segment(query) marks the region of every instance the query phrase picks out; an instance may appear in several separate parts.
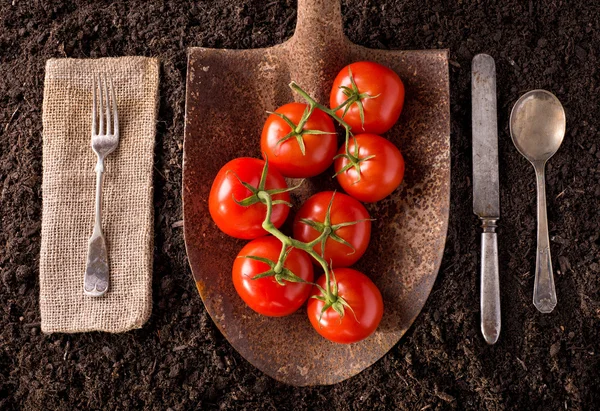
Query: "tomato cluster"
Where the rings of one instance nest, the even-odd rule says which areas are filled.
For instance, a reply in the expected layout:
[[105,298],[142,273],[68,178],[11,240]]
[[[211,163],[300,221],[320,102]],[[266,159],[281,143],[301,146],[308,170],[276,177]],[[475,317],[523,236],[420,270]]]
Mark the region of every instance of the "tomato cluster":
[[[334,81],[330,96],[330,107],[325,107],[317,102],[292,81],[290,87],[304,98],[307,103],[289,103],[270,113],[264,125],[260,141],[263,159],[237,158],[224,165],[215,178],[209,197],[209,210],[214,222],[224,233],[237,238],[251,240],[239,253],[233,265],[232,274],[235,289],[246,304],[260,314],[276,317],[288,315],[300,308],[308,299],[307,312],[311,323],[319,334],[334,342],[351,343],[364,339],[375,331],[383,315],[382,294],[368,276],[349,267],[361,258],[369,245],[371,233],[371,219],[367,210],[361,202],[376,202],[388,196],[401,184],[404,174],[404,159],[396,146],[380,134],[387,132],[398,120],[404,104],[404,86],[397,74],[389,68],[370,62],[356,62],[342,69]],[[305,202],[294,217],[292,237],[285,235],[279,229],[288,216],[290,205],[289,191],[296,187],[288,187],[285,178],[309,178],[322,173],[333,164],[338,183],[347,194],[329,191],[316,193]],[[346,131],[343,144],[338,149],[338,136],[333,119]],[[315,265],[324,272],[314,283]]]

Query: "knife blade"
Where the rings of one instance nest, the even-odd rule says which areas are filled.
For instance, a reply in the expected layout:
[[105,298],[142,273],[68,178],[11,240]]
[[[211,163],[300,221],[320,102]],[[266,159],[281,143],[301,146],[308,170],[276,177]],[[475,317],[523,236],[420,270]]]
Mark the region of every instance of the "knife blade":
[[496,229],[497,222],[500,217],[499,196],[497,112],[496,95],[496,72],[494,59],[490,56],[485,54],[478,54],[472,60],[472,144],[473,166],[473,211],[480,218],[483,230],[481,240],[481,279],[480,292],[481,330],[487,344],[494,344],[498,339],[501,327],[498,254]]

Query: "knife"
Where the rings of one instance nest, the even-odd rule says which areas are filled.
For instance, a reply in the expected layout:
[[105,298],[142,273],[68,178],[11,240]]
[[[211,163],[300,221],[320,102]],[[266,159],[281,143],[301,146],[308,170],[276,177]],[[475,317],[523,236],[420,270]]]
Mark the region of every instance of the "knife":
[[481,220],[483,230],[481,240],[481,277],[480,292],[481,330],[487,344],[494,344],[498,340],[501,326],[498,253],[496,227],[500,217],[499,200],[497,110],[496,99],[496,73],[494,60],[491,56],[484,54],[478,54],[472,60],[472,144],[473,166],[473,211]]

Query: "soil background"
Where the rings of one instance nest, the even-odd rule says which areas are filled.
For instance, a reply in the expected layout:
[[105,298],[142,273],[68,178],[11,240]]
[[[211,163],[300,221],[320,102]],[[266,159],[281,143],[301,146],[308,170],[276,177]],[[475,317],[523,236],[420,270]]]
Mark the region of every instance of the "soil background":
[[[600,194],[599,88],[600,6],[584,0],[504,1],[356,0],[343,2],[345,32],[353,42],[375,48],[408,49],[449,48],[451,57],[452,195],[447,243],[442,266],[428,302],[408,333],[384,358],[354,378],[333,386],[299,389],[278,383],[260,372],[238,355],[216,329],[197,294],[186,259],[182,230],[181,177],[187,47],[254,48],[278,44],[292,35],[296,21],[295,0],[231,1],[50,1],[5,0],[0,6],[0,298],[0,409],[312,409],[592,409],[600,405],[600,223],[598,217]],[[155,166],[155,216],[154,305],[151,319],[142,329],[123,334],[42,335],[40,329],[38,270],[40,245],[42,132],[41,111],[45,60],[52,57],[82,58],[123,55],[157,56],[162,60]],[[502,214],[499,232],[503,327],[499,343],[487,347],[479,332],[478,262],[480,229],[471,207],[470,61],[479,51],[491,54],[497,63],[501,200]],[[541,87],[554,92],[566,107],[568,126],[564,144],[547,166],[547,191],[551,244],[559,304],[551,315],[540,315],[531,304],[535,261],[536,207],[533,169],[514,149],[508,133],[509,110],[522,92]]]

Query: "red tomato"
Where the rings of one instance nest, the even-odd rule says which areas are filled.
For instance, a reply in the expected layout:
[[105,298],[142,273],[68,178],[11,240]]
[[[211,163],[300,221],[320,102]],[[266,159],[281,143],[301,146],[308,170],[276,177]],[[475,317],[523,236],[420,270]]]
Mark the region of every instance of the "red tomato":
[[[339,343],[353,343],[363,340],[373,333],[380,323],[383,313],[383,303],[381,293],[374,283],[363,273],[349,268],[339,268],[334,270],[338,288],[338,296],[342,297],[350,306],[352,310],[345,308],[342,319],[333,308],[329,308],[321,315],[325,302],[310,297],[307,308],[308,315],[312,325],[320,335],[331,341]],[[325,275],[322,275],[316,283],[325,288]],[[322,295],[315,286],[310,295]]]
[[[400,185],[404,177],[405,165],[403,157],[398,148],[388,140],[375,134],[359,134],[354,137],[358,146],[358,158],[362,159],[372,155],[375,157],[360,162],[360,175],[353,166],[337,175],[337,180],[345,191],[354,198],[364,202],[376,202],[388,196]],[[345,157],[340,157],[335,160],[334,166],[336,173],[345,168],[351,162]],[[354,139],[350,139],[349,146],[351,155],[356,156],[356,151],[354,145]],[[345,154],[345,148],[343,144],[337,154]]]
[[[330,237],[326,239],[324,258],[327,262],[331,262],[334,267],[346,267],[355,263],[364,254],[370,241],[371,227],[370,217],[365,207],[357,200],[342,193],[335,193],[331,208],[329,225],[326,221],[326,213],[334,192],[328,191],[315,194],[306,201],[295,216],[293,228],[294,238],[306,243],[313,241],[320,235],[327,226],[334,229],[333,233],[335,237]],[[336,225],[352,222],[365,220],[352,225],[336,228]],[[308,219],[317,223],[315,227],[301,221],[301,219]],[[321,243],[314,246],[316,253],[321,254]],[[335,240],[341,239],[349,244]]]
[[[344,93],[345,89],[340,87],[354,88],[350,77],[350,70],[359,94],[365,94],[375,98],[360,98],[364,111],[364,127],[361,120],[358,102],[353,102],[343,118],[351,127],[354,134],[365,132],[369,133],[382,134],[389,130],[397,121],[403,108],[405,92],[403,83],[398,75],[392,70],[379,64],[371,62],[357,62],[343,68],[335,78],[330,95],[330,107],[333,109],[339,106],[350,97]],[[340,109],[335,113],[341,117],[345,109]]]
[[[265,162],[259,159],[243,157],[232,160],[223,166],[214,180],[209,197],[209,209],[212,219],[223,232],[233,237],[244,239],[253,239],[268,233],[261,227],[266,215],[266,205],[258,203],[245,207],[236,203],[235,200],[242,201],[253,193],[241,184],[238,178],[254,187],[258,187]],[[281,174],[274,168],[270,166],[266,179],[265,190],[287,188],[285,180]],[[289,213],[289,207],[284,204],[273,205],[271,220],[276,227],[281,227]],[[281,200],[290,201],[289,193],[282,193],[272,196],[273,200]]]
[[[274,114],[269,115],[263,128],[261,139],[261,150],[269,159],[271,165],[275,166],[285,177],[301,178],[310,177],[320,174],[330,166],[337,149],[337,136],[332,119],[325,113],[319,109],[315,109],[302,129],[307,133],[301,133],[301,136],[293,135],[283,143],[277,144],[292,131],[292,127],[283,119]],[[289,103],[277,109],[276,112],[286,116],[293,124],[298,125],[308,105],[300,103]],[[330,134],[308,134],[314,130]],[[301,143],[306,149],[302,154]]]
[[[282,244],[278,239],[272,236],[265,236],[249,242],[240,252],[233,265],[232,273],[233,281],[236,291],[249,307],[260,314],[277,317],[288,315],[296,311],[307,300],[311,288],[310,284],[284,281],[285,285],[278,284],[274,277],[252,278],[271,269],[266,263],[248,258],[240,258],[247,256],[254,256],[266,258],[276,263],[280,253]],[[303,250],[293,249],[286,258],[283,266],[308,283],[313,281],[313,269],[310,258]]]

